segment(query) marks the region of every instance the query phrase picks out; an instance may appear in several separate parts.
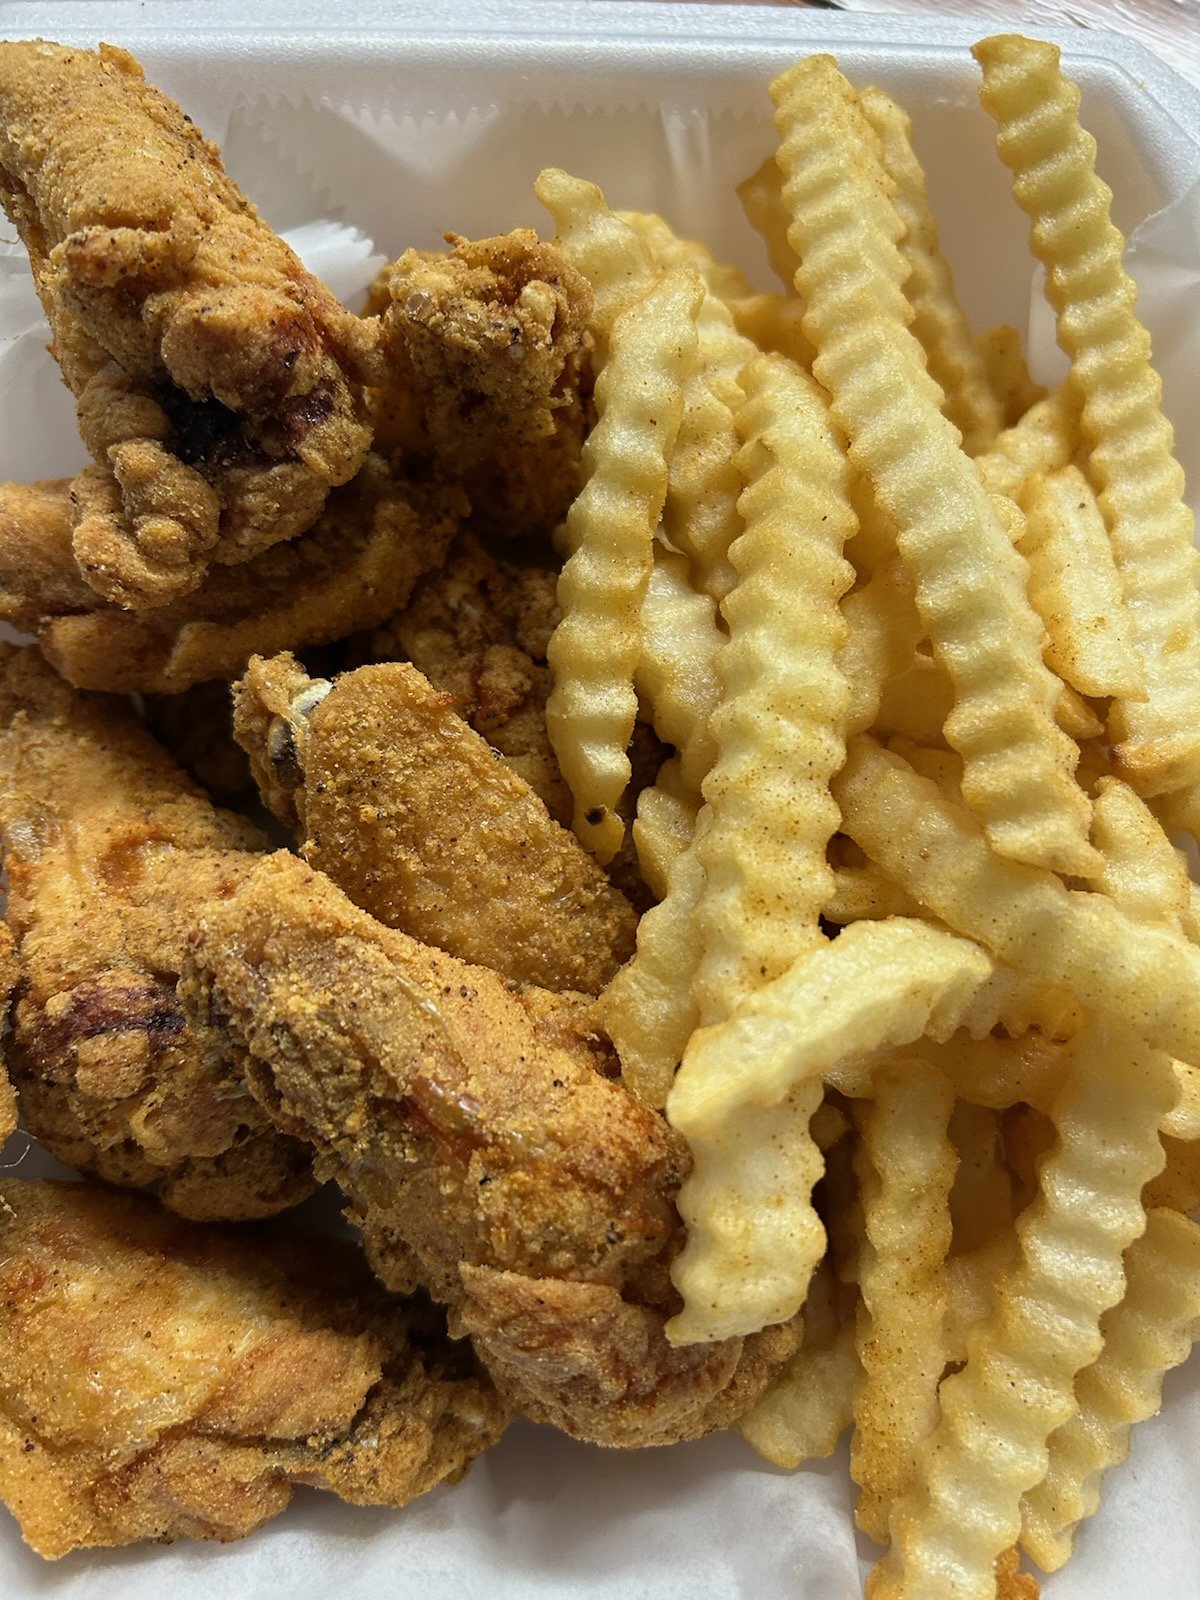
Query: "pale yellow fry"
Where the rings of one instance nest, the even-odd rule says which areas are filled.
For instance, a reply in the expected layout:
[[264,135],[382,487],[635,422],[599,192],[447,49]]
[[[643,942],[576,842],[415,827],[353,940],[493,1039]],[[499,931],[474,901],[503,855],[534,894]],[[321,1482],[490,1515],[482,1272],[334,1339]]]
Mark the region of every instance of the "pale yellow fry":
[[1177,1060],[1174,1064],[1179,1087],[1179,1101],[1164,1121],[1162,1132],[1182,1142],[1200,1141],[1200,1071]]
[[879,920],[893,916],[919,917],[922,911],[915,901],[874,867],[868,865],[863,867],[835,866],[833,870],[833,890],[822,911],[823,918],[838,925],[845,925],[865,920]]
[[832,1456],[842,1435],[853,1419],[853,1391],[859,1368],[854,1325],[852,1321],[840,1327],[828,1343],[802,1347],[782,1369],[749,1412],[737,1422],[740,1433],[759,1454],[778,1467],[793,1470],[805,1462]]
[[1170,1061],[1119,1022],[1096,1020],[1072,1043],[1073,1062],[1053,1111],[1058,1143],[1039,1168],[1040,1193],[1017,1221],[1020,1258],[998,1286],[993,1314],[968,1335],[966,1366],[940,1386],[942,1420],[928,1447],[925,1483],[897,1507],[892,1519],[893,1547],[871,1576],[870,1600],[994,1600],[994,1561],[1019,1535],[1021,1499],[1046,1473],[1048,1438],[1075,1411],[1074,1379],[1101,1351],[1100,1317],[1124,1294],[1123,1252],[1146,1227],[1140,1188],[1163,1163],[1157,1128],[1175,1093]]
[[774,155],[767,157],[755,171],[738,185],[736,191],[748,221],[763,240],[772,269],[783,284],[791,292],[798,263],[796,252],[788,238],[790,215],[782,199],[780,174]]
[[606,362],[616,320],[650,291],[660,274],[639,234],[609,208],[603,193],[596,184],[574,177],[559,168],[546,168],[536,178],[533,191],[554,220],[557,244],[571,264],[590,281],[595,301],[589,327],[595,341],[595,361],[598,371]]
[[841,608],[847,636],[838,654],[838,664],[850,687],[850,701],[846,715],[846,736],[867,730],[875,723],[887,684],[909,670],[922,631],[907,575],[897,558],[874,572],[867,582],[843,598]]
[[854,577],[841,552],[855,525],[848,501],[848,470],[814,382],[781,357],[760,356],[742,374],[747,399],[738,416],[739,434],[745,442],[738,464],[747,484],[739,505],[747,528],[729,551],[739,581],[723,604],[730,637],[716,664],[725,695],[710,722],[719,753],[702,787],[713,821],[700,847],[707,887],[697,917],[702,953],[694,983],[702,1024],[724,1019],[750,991],[782,972],[801,951],[821,942],[818,916],[833,887],[825,850],[839,820],[828,786],[844,755],[843,723],[850,690],[834,659],[846,633],[837,604]]
[[716,669],[717,656],[725,642],[712,598],[692,588],[687,559],[656,541],[653,552],[653,565],[641,611],[641,648],[634,681],[643,710],[659,738],[679,753],[679,781],[698,798],[702,781],[712,765],[716,747],[708,724],[721,694]]
[[[677,1067],[699,1018],[691,987],[698,955],[693,923],[705,880],[695,839],[672,857],[665,869],[665,892],[659,904],[646,911],[639,920],[635,955],[616,974],[598,1001],[599,1015],[618,1053],[624,1083],[634,1094],[656,1108],[664,1107]],[[697,835],[708,823],[702,810],[696,823]]]
[[1141,922],[1163,925],[1180,932],[1191,925],[1191,886],[1186,867],[1153,812],[1127,784],[1111,776],[1097,780],[1093,810],[1093,840],[1103,867],[1092,881],[1100,892],[1108,895],[1127,915]]
[[1200,1066],[1200,951],[1169,930],[1136,922],[1103,895],[1067,890],[1055,874],[1002,859],[992,850],[976,820],[896,757],[863,736],[850,743],[846,765],[833,786],[843,813],[843,830],[891,877],[948,926],[979,941],[1003,963],[1067,991],[1086,1007],[1128,1019],[1152,1044]]
[[[1147,1207],[1168,1207],[1190,1217],[1200,1206],[1200,1144],[1193,1141],[1181,1141],[1164,1133],[1162,1141],[1166,1159],[1164,1170],[1145,1187],[1144,1198]],[[1169,1115],[1163,1122],[1164,1129],[1170,1120]]]
[[1136,287],[1123,266],[1124,240],[1110,219],[1111,192],[1094,171],[1096,143],[1079,125],[1080,90],[1061,76],[1057,46],[1003,35],[977,44],[972,51],[983,70],[982,102],[997,124],[997,148],[1013,175],[1013,194],[1031,219],[1031,248],[1046,267],[1046,294],[1056,313],[1059,342],[1072,361],[1072,378],[1083,398],[1081,429],[1089,447],[1089,462],[1118,561],[1133,624],[1133,642],[1142,660],[1148,698],[1120,698],[1113,707],[1110,724],[1123,774],[1143,794],[1154,795],[1200,779],[1200,593],[1193,516],[1184,501],[1184,475],[1173,455],[1174,433],[1162,410],[1161,380],[1152,368],[1149,336],[1135,314]]
[[954,707],[954,691],[952,681],[939,662],[923,654],[916,654],[907,669],[884,682],[873,724],[874,729],[881,737],[896,736],[908,738],[916,743],[933,746],[944,740],[946,725]]
[[1070,465],[1028,480],[1020,496],[1026,522],[1020,548],[1029,563],[1029,595],[1048,632],[1045,658],[1050,668],[1082,694],[1106,698],[1118,695],[1133,699],[1144,693],[1144,678],[1132,641],[1132,624],[1126,608],[1108,534],[1089,483],[1077,467]]
[[947,1036],[994,966],[978,945],[919,920],[896,918],[850,925],[838,938],[799,958],[779,979],[754,993],[729,1021],[699,1031],[692,1040],[671,1094],[670,1120],[694,1144],[716,1134],[733,1110],[746,1105],[770,1106],[782,1100],[794,1086],[830,1073],[840,1061],[884,1048],[898,1048],[928,1034]]
[[1078,429],[1081,398],[1076,388],[1069,381],[1048,396],[1038,401],[1016,422],[1001,434],[989,451],[976,458],[976,471],[989,493],[1016,499],[1027,479],[1035,474],[1055,471],[1069,464],[1079,445]]
[[901,736],[895,736],[888,741],[887,748],[893,751],[923,776],[936,783],[951,799],[960,800],[962,773],[962,761],[954,752],[941,748],[918,744]]
[[[1098,738],[1103,734],[1104,725],[1081,696],[1064,682],[1056,707],[1056,719],[1060,728],[1078,741]],[[1083,788],[1082,779],[1077,768],[1077,776]]]
[[1096,1361],[1080,1373],[1074,1386],[1078,1412],[1050,1436],[1047,1474],[1023,1499],[1022,1545],[1045,1572],[1058,1571],[1071,1556],[1077,1524],[1098,1510],[1103,1474],[1128,1456],[1131,1426],[1159,1412],[1164,1374],[1185,1361],[1195,1341],[1200,1310],[1200,1225],[1169,1210],[1157,1209],[1148,1214],[1145,1234],[1129,1246],[1125,1259],[1127,1284],[1124,1301],[1107,1312],[1100,1326],[1105,1345]]
[[765,291],[746,296],[726,297],[737,330],[766,352],[776,352],[787,356],[807,371],[811,370],[813,351],[811,343],[803,328],[803,306],[796,298]]
[[854,1396],[855,1427],[850,1452],[850,1474],[860,1488],[855,1517],[860,1528],[879,1542],[886,1538],[890,1510],[898,1497],[911,1491],[918,1479],[920,1447],[939,1421],[937,1391],[945,1363],[943,1333],[946,1299],[943,1265],[951,1242],[950,1192],[958,1162],[947,1131],[955,1096],[943,1076],[928,1064],[912,1058],[880,1067],[875,1077],[875,1097],[862,1118],[859,1164],[866,1241],[858,1269],[861,1299],[855,1338],[862,1372]]
[[611,356],[595,384],[597,420],[584,447],[585,485],[567,513],[566,544],[571,552],[560,574],[558,596],[563,615],[547,647],[555,682],[546,706],[547,733],[575,801],[574,827],[578,837],[606,863],[615,854],[625,830],[616,809],[631,775],[626,751],[638,708],[632,680],[641,650],[640,614],[653,566],[653,540],[668,485],[666,461],[682,413],[682,387],[696,350],[695,317],[704,291],[696,274],[683,269],[666,275],[614,325]]
[[945,1265],[947,1307],[944,1328],[946,1361],[961,1365],[966,1361],[968,1338],[972,1330],[991,1315],[995,1300],[996,1287],[1011,1267],[1017,1255],[1018,1243],[1016,1231],[1010,1228],[998,1231],[984,1244],[971,1251],[950,1256]]
[[904,325],[903,264],[895,245],[899,226],[881,169],[873,162],[854,92],[827,55],[799,62],[771,86],[781,140],[778,160],[785,174],[784,196],[794,219],[790,238],[801,259],[796,285],[807,304],[806,326],[818,351],[813,372],[831,395],[831,413],[850,441],[851,459],[870,475],[880,504],[896,523],[897,537],[934,650],[954,685],[956,704],[945,724],[945,739],[965,757],[964,795],[1000,853],[1072,874],[1091,866],[1088,800],[1072,779],[1078,748],[1054,723],[1059,684],[1041,661],[1042,624],[1027,601],[1024,568],[951,424],[939,413],[940,391],[924,369],[920,347]]
[[1024,356],[1019,330],[1007,325],[998,325],[984,331],[976,337],[976,343],[988,382],[1000,406],[1005,430],[1014,425],[1038,402],[1046,397],[1046,390],[1033,382]]
[[924,173],[912,145],[912,123],[907,113],[879,88],[863,88],[859,103],[879,138],[882,165],[895,184],[893,202],[906,231],[899,246],[909,268],[904,292],[914,312],[910,329],[926,352],[928,371],[944,394],[943,413],[961,434],[964,449],[973,456],[990,447],[1005,424],[1001,404],[991,387],[985,365],[955,291],[952,274],[940,245],[937,225],[928,203]]
[[692,842],[697,824],[699,805],[698,797],[682,777],[680,756],[675,755],[663,763],[654,783],[643,789],[638,796],[637,812],[632,831],[640,872],[652,894],[660,901],[668,894],[668,876],[671,865]]
[[720,260],[702,242],[680,238],[661,214],[624,210],[619,210],[614,214],[637,234],[655,262],[662,268],[690,266],[698,272],[711,293],[727,301],[755,295],[754,287],[740,270]]

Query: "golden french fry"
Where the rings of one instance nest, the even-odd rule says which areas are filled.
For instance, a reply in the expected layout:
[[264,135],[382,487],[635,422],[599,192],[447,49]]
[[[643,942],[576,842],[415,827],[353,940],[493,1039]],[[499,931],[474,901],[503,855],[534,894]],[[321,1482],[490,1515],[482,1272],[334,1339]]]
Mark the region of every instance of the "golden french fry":
[[1002,854],[1074,874],[1091,867],[1088,800],[1072,779],[1078,748],[1054,723],[1058,684],[1041,660],[1042,627],[1026,597],[1024,566],[953,429],[939,411],[940,391],[924,369],[919,346],[905,325],[904,268],[895,243],[900,228],[883,173],[872,157],[856,97],[830,57],[820,55],[798,63],[773,84],[785,200],[792,214],[791,240],[801,259],[796,285],[807,306],[806,326],[818,351],[813,371],[831,395],[831,413],[850,441],[851,459],[870,475],[879,503],[896,524],[898,545],[914,582],[917,604],[939,660],[953,683],[956,702],[945,724],[946,741],[965,758],[964,795]]
[[564,613],[547,649],[555,682],[546,707],[547,732],[575,800],[575,833],[605,862],[615,854],[625,830],[616,809],[631,774],[626,751],[638,707],[632,681],[641,650],[640,614],[653,567],[653,538],[667,490],[667,458],[682,411],[682,387],[696,350],[695,317],[704,292],[700,281],[692,271],[682,268],[667,275],[613,325],[611,356],[596,384],[597,420],[584,449],[585,485],[567,513],[566,540],[570,552],[559,579],[559,602]]
[[894,204],[906,231],[899,245],[909,269],[903,289],[913,311],[911,330],[925,351],[929,372],[944,394],[942,411],[962,436],[963,447],[971,457],[990,447],[1004,426],[1002,407],[988,380],[987,371],[956,294],[951,271],[941,249],[936,222],[928,205],[924,174],[911,144],[912,127],[909,115],[878,87],[862,89],[859,100],[867,119],[879,138],[882,165],[895,184]]
[[1103,1473],[1127,1457],[1131,1426],[1158,1413],[1164,1375],[1186,1359],[1200,1330],[1200,1225],[1170,1210],[1158,1209],[1148,1212],[1145,1234],[1131,1244],[1125,1255],[1126,1297],[1102,1319],[1103,1349],[1094,1363],[1080,1372],[1074,1385],[1078,1411],[1050,1436],[1048,1470],[1040,1483],[1028,1491],[1022,1504],[1022,1545],[1045,1572],[1058,1571],[1071,1556],[1077,1524],[1098,1510]]
[[1013,175],[1014,197],[1031,218],[1031,248],[1046,267],[1046,294],[1057,316],[1059,342],[1072,361],[1072,379],[1083,398],[1081,422],[1102,512],[1112,538],[1149,694],[1146,698],[1119,697],[1109,719],[1122,773],[1144,795],[1158,794],[1200,780],[1200,558],[1193,544],[1194,520],[1184,500],[1183,473],[1173,455],[1174,433],[1161,408],[1161,381],[1151,366],[1150,337],[1135,315],[1136,287],[1123,267],[1124,241],[1110,219],[1111,192],[1095,172],[1095,142],[1078,123],[1080,91],[1060,74],[1058,47],[1009,35],[981,41],[972,50],[983,71],[982,102],[997,124],[997,148]]
[[782,1468],[793,1469],[808,1461],[830,1457],[853,1417],[853,1392],[859,1364],[852,1321],[840,1327],[826,1343],[801,1346],[737,1426],[743,1437],[763,1458]]
[[864,920],[879,920],[890,917],[918,917],[921,908],[903,891],[872,866],[858,867],[835,866],[833,870],[833,892],[821,911],[825,919],[841,926]]
[[644,788],[638,796],[636,816],[632,831],[640,872],[652,894],[661,902],[668,894],[668,877],[671,866],[692,843],[697,823],[699,808],[698,798],[683,778],[680,756],[673,756],[663,763],[653,784]]
[[716,258],[706,245],[699,241],[684,239],[677,235],[666,220],[660,214],[619,210],[614,215],[638,235],[652,259],[662,268],[690,266],[699,273],[710,293],[726,301],[752,297],[755,293],[754,287],[740,270]]
[[837,662],[850,687],[850,701],[846,715],[846,736],[867,730],[876,721],[887,684],[908,670],[921,635],[921,624],[914,605],[911,588],[901,563],[896,559],[876,570],[864,585],[844,597],[841,609],[847,632]]
[[975,459],[975,468],[984,486],[990,494],[1018,500],[1023,484],[1034,475],[1055,471],[1069,465],[1079,445],[1078,427],[1082,398],[1075,386],[1068,381],[1057,390],[1033,404],[1021,418],[1000,434],[993,447]]
[[601,370],[609,355],[609,344],[617,319],[650,291],[660,273],[637,231],[611,211],[599,186],[572,176],[559,168],[548,168],[539,173],[533,188],[537,197],[550,213],[556,228],[556,242],[572,265],[589,280],[595,297],[589,328],[596,343],[596,367]]
[[765,291],[745,296],[725,298],[739,332],[752,341],[764,352],[785,354],[805,370],[810,372],[813,355],[812,344],[803,328],[803,306],[796,298]]
[[683,786],[698,797],[701,784],[712,764],[716,747],[708,725],[720,695],[715,659],[725,643],[712,598],[691,588],[686,558],[656,542],[653,551],[653,565],[641,611],[641,644],[634,682],[644,713],[660,739],[678,750],[678,777]]
[[766,158],[755,171],[738,186],[736,191],[748,221],[764,241],[772,269],[789,291],[793,290],[794,278],[798,263],[796,253],[788,238],[790,217],[781,195],[781,180],[775,157],[771,155]]
[[694,985],[702,1023],[724,1020],[750,991],[782,972],[802,951],[822,942],[817,918],[833,887],[825,850],[839,820],[827,787],[844,754],[842,727],[849,690],[835,660],[846,631],[836,604],[854,576],[841,551],[855,524],[848,502],[848,471],[813,381],[781,357],[761,356],[742,374],[747,399],[737,419],[745,443],[739,461],[747,486],[740,503],[747,528],[729,552],[739,580],[723,605],[731,636],[716,665],[725,695],[710,724],[719,752],[702,789],[713,817],[700,849],[707,885],[697,916],[702,952]]
[[944,1329],[945,1353],[948,1362],[960,1367],[966,1362],[968,1337],[973,1329],[985,1322],[993,1310],[996,1288],[1011,1268],[1017,1256],[1018,1244],[1016,1232],[1011,1227],[995,1232],[987,1242],[970,1251],[950,1254],[944,1267],[947,1301]]
[[1028,479],[1020,495],[1026,523],[1019,547],[1029,563],[1029,596],[1046,626],[1049,642],[1044,655],[1049,667],[1082,694],[1105,698],[1120,695],[1134,700],[1145,694],[1143,674],[1132,644],[1132,623],[1124,601],[1108,534],[1090,486],[1077,467],[1070,465]]
[[834,785],[846,832],[894,880],[947,925],[983,944],[1002,963],[1069,992],[1087,1008],[1128,1019],[1153,1045],[1200,1066],[1200,951],[1167,929],[1136,922],[1103,895],[1068,890],[1053,873],[1002,859],[990,848],[978,822],[895,756],[862,735],[849,745],[847,763]]
[[1150,808],[1128,785],[1113,777],[1101,777],[1096,784],[1093,811],[1093,841],[1103,865],[1093,881],[1097,890],[1108,895],[1125,913],[1139,921],[1166,926],[1181,932],[1192,927],[1191,885],[1186,866]]
[[[1164,1132],[1162,1141],[1165,1154],[1165,1164],[1162,1171],[1147,1185],[1144,1197],[1146,1207],[1168,1207],[1190,1217],[1200,1206],[1200,1144],[1190,1140],[1183,1141]],[[1169,1113],[1162,1123],[1165,1130],[1171,1119]]]
[[955,1097],[943,1075],[926,1063],[911,1057],[880,1066],[874,1077],[875,1098],[862,1115],[859,1166],[866,1243],[859,1266],[860,1302],[856,1338],[861,1374],[854,1393],[855,1430],[851,1441],[850,1474],[861,1489],[855,1514],[859,1527],[877,1540],[885,1540],[892,1504],[917,1483],[919,1449],[938,1423],[937,1391],[946,1360],[943,1336],[946,1296],[943,1265],[951,1243],[950,1195],[957,1159],[947,1131]]
[[[996,1110],[960,1098],[953,1108],[948,1131],[958,1159],[950,1201],[954,1252],[973,1252],[1012,1224],[1014,1213],[1011,1175],[1004,1162],[1001,1128]],[[989,1042],[1016,1053],[1019,1042],[996,1039]],[[950,1080],[957,1093],[958,1082]]]
[[1123,1252],[1146,1227],[1140,1189],[1163,1161],[1157,1129],[1175,1093],[1171,1063],[1120,1022],[1092,1023],[1069,1047],[1073,1060],[1053,1110],[1059,1142],[1040,1166],[1038,1196],[1017,1221],[1020,1257],[998,1285],[992,1316],[968,1335],[966,1366],[941,1384],[941,1421],[928,1446],[925,1483],[897,1506],[892,1518],[893,1547],[872,1575],[871,1600],[919,1595],[924,1600],[994,1600],[994,1562],[1021,1532],[1021,1499],[1047,1471],[1047,1440],[1075,1412],[1074,1379],[1101,1350],[1100,1318],[1124,1293]]

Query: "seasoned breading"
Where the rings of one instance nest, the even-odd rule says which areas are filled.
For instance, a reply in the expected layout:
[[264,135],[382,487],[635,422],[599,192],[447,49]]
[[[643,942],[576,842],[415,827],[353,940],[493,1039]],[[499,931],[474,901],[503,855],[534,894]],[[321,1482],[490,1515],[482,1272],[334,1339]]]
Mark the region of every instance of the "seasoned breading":
[[34,279],[52,331],[54,352],[77,403],[80,431],[96,463],[79,475],[73,547],[86,582],[112,601],[131,607],[158,606],[195,588],[210,562],[239,562],[312,526],[331,486],[346,482],[360,467],[371,441],[360,386],[361,326],[266,225],[223,170],[219,154],[175,104],[145,82],[139,65],[126,52],[104,45],[94,53],[38,40],[0,44],[0,198],[29,250]]
[[184,598],[151,611],[131,612],[98,599],[75,575],[65,495],[57,485],[0,488],[0,618],[36,634],[45,657],[76,687],[112,692],[179,692],[199,682],[238,676],[252,654],[324,644],[383,621],[405,601],[419,575],[438,565],[468,506],[460,490],[438,479],[412,479],[374,454],[352,482],[333,492],[316,526],[304,538],[273,546],[242,566],[213,566],[200,586]]
[[668,1271],[684,1235],[673,1201],[687,1168],[686,1150],[660,1117],[604,1074],[613,1066],[601,1041],[582,1032],[578,999],[516,988],[492,972],[435,952],[356,909],[330,881],[286,853],[264,860],[232,898],[206,908],[179,989],[194,1021],[239,1056],[247,1081],[280,1126],[313,1142],[322,1174],[336,1178],[358,1215],[369,1260],[393,1289],[424,1281],[468,1332],[500,1387],[528,1415],[595,1442],[632,1447],[696,1436],[732,1421],[795,1348],[799,1331],[791,1324],[747,1339],[673,1349],[662,1329],[679,1302]]
[[[0,921],[0,1041],[5,1033],[8,1010],[18,977],[18,967],[14,940],[6,922]],[[2,1052],[0,1055],[0,1148],[17,1126],[17,1109],[14,1093],[6,1072]],[[0,1043],[0,1053],[3,1049],[3,1042]]]
[[368,396],[381,448],[428,449],[442,469],[459,477],[469,493],[477,526],[504,535],[548,536],[583,483],[580,452],[590,420],[590,287],[559,250],[526,228],[476,242],[448,234],[449,255],[409,250],[380,273],[369,297],[367,310],[379,319],[376,386]]
[[375,1285],[353,1244],[181,1223],[145,1198],[86,1185],[5,1181],[0,1182],[0,1498],[12,1509],[30,1546],[49,1559],[78,1548],[182,1537],[228,1541],[250,1533],[285,1507],[297,1482],[324,1488],[356,1504],[402,1506],[440,1482],[455,1481],[504,1428],[509,1414],[465,1345],[451,1343],[432,1307],[394,1300]]
[[74,693],[30,650],[0,646],[0,826],[8,884],[8,923],[17,942],[20,970],[8,1057],[20,1098],[23,1125],[63,1161],[121,1184],[152,1185],[174,1209],[197,1218],[267,1215],[301,1199],[313,1186],[305,1147],[277,1134],[226,1058],[190,1031],[173,992],[185,938],[205,903],[229,896],[266,841],[247,820],[215,809],[120,702]]
[[489,966],[515,982],[597,994],[632,953],[637,923],[633,909],[575,837],[551,819],[539,798],[453,710],[449,696],[439,694],[413,666],[397,663],[364,667],[329,681],[312,679],[287,655],[265,660],[256,657],[235,690],[235,735],[251,759],[264,798],[282,820],[299,822],[303,855],[378,920],[474,964]]

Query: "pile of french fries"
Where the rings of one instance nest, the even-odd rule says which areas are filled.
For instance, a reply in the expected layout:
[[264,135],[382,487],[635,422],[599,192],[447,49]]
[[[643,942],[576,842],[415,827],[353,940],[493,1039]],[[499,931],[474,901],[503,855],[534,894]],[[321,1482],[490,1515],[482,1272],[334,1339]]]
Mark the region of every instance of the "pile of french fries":
[[549,731],[575,797],[577,834],[605,861],[620,847],[631,728],[641,714],[673,752],[638,803],[633,842],[658,904],[642,917],[636,954],[599,1002],[630,1089],[667,1113],[695,1156],[681,1202],[689,1237],[674,1274],[684,1304],[667,1331],[679,1343],[720,1339],[804,1315],[803,1349],[741,1425],[748,1440],[779,1465],[828,1454],[849,1425],[859,1527],[889,1547],[867,1586],[873,1600],[955,1600],[1037,1593],[1019,1552],[1050,1572],[1062,1566],[1135,1422],[1158,1409],[1164,1373],[1187,1356],[1200,1315],[1200,907],[1177,838],[1200,827],[1200,598],[1191,514],[1095,152],[1055,47],[1007,35],[977,45],[983,100],[1044,273],[1070,375],[1050,394],[1032,385],[1013,329],[972,334],[954,294],[904,112],[878,89],[854,89],[828,55],[802,60],[772,84],[779,149],[740,193],[787,291],[765,294],[655,216],[613,212],[596,186],[550,169],[536,183],[563,249],[596,289],[597,423],[587,447],[587,483],[567,520]]

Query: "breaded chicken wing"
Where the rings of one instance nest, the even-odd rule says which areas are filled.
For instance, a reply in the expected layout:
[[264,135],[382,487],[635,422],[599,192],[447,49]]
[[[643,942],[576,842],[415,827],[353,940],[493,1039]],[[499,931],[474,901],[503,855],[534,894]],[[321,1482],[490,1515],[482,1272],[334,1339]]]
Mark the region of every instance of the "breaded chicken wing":
[[378,455],[371,455],[353,482],[333,492],[316,526],[303,538],[274,546],[241,566],[214,566],[197,589],[182,599],[150,611],[131,612],[100,600],[78,577],[72,552],[68,497],[60,485],[0,486],[0,618],[35,634],[46,657],[76,687],[112,692],[179,692],[201,681],[238,676],[252,655],[323,644],[380,623],[404,603],[420,575],[439,564],[468,506],[461,490],[440,480],[409,478]]
[[[4,1034],[8,1010],[18,977],[18,966],[14,941],[6,923],[0,921],[0,1037]],[[6,1072],[2,1052],[0,1054],[0,1149],[15,1130],[17,1123],[17,1114],[15,1096]],[[0,1042],[0,1052],[4,1048]]]
[[77,403],[80,431],[96,462],[76,479],[73,549],[87,583],[118,605],[160,606],[196,587],[210,562],[237,563],[312,526],[331,487],[348,481],[364,461],[371,438],[360,386],[361,326],[271,230],[225,173],[218,153],[174,103],[145,82],[139,66],[128,53],[103,44],[96,53],[37,40],[0,44],[0,198],[28,248],[37,289],[52,329],[54,353]]
[[448,1341],[441,1318],[425,1303],[405,1304],[378,1289],[351,1243],[185,1224],[144,1198],[91,1185],[4,1181],[0,1195],[0,1498],[12,1509],[30,1546],[49,1559],[81,1547],[187,1537],[228,1541],[250,1533],[287,1506],[296,1482],[320,1487],[356,1504],[403,1506],[438,1483],[456,1480],[505,1427],[509,1413],[466,1346]]
[[230,900],[205,910],[179,991],[195,1022],[238,1056],[249,1084],[281,1127],[313,1142],[322,1174],[336,1178],[358,1215],[369,1260],[389,1288],[424,1282],[451,1310],[451,1327],[468,1331],[502,1392],[529,1415],[596,1442],[630,1447],[694,1437],[730,1422],[748,1406],[798,1342],[792,1324],[722,1343],[672,1348],[662,1329],[679,1302],[668,1273],[684,1235],[673,1201],[687,1169],[686,1150],[664,1121],[605,1074],[614,1067],[604,1043],[584,1032],[578,998],[513,987],[494,973],[431,950],[358,910],[329,880],[286,853],[264,859]]
[[381,449],[428,449],[441,469],[458,477],[467,488],[478,527],[505,535],[547,536],[561,519],[582,484],[580,451],[591,418],[588,320],[592,302],[591,287],[553,244],[542,242],[532,230],[519,229],[502,236],[474,241],[448,234],[449,255],[410,250],[381,272],[368,299],[367,311],[377,318],[378,364],[369,402]]
[[599,993],[633,952],[637,917],[628,902],[572,834],[552,820],[539,798],[454,711],[449,696],[439,694],[413,666],[397,663],[364,667],[330,681],[311,679],[290,654],[266,660],[256,657],[234,691],[234,734],[248,755],[265,801],[285,823],[299,823],[303,855],[379,921],[462,959],[544,988]]
[[7,1053],[25,1128],[66,1163],[122,1184],[153,1186],[179,1213],[202,1218],[264,1216],[302,1199],[313,1186],[307,1150],[276,1132],[225,1056],[198,1039],[187,1024],[174,994],[184,941],[205,903],[229,897],[265,842],[249,821],[218,810],[179,770],[122,703],[74,693],[33,652],[0,645],[0,832],[8,881],[8,923],[17,942],[20,971]]

